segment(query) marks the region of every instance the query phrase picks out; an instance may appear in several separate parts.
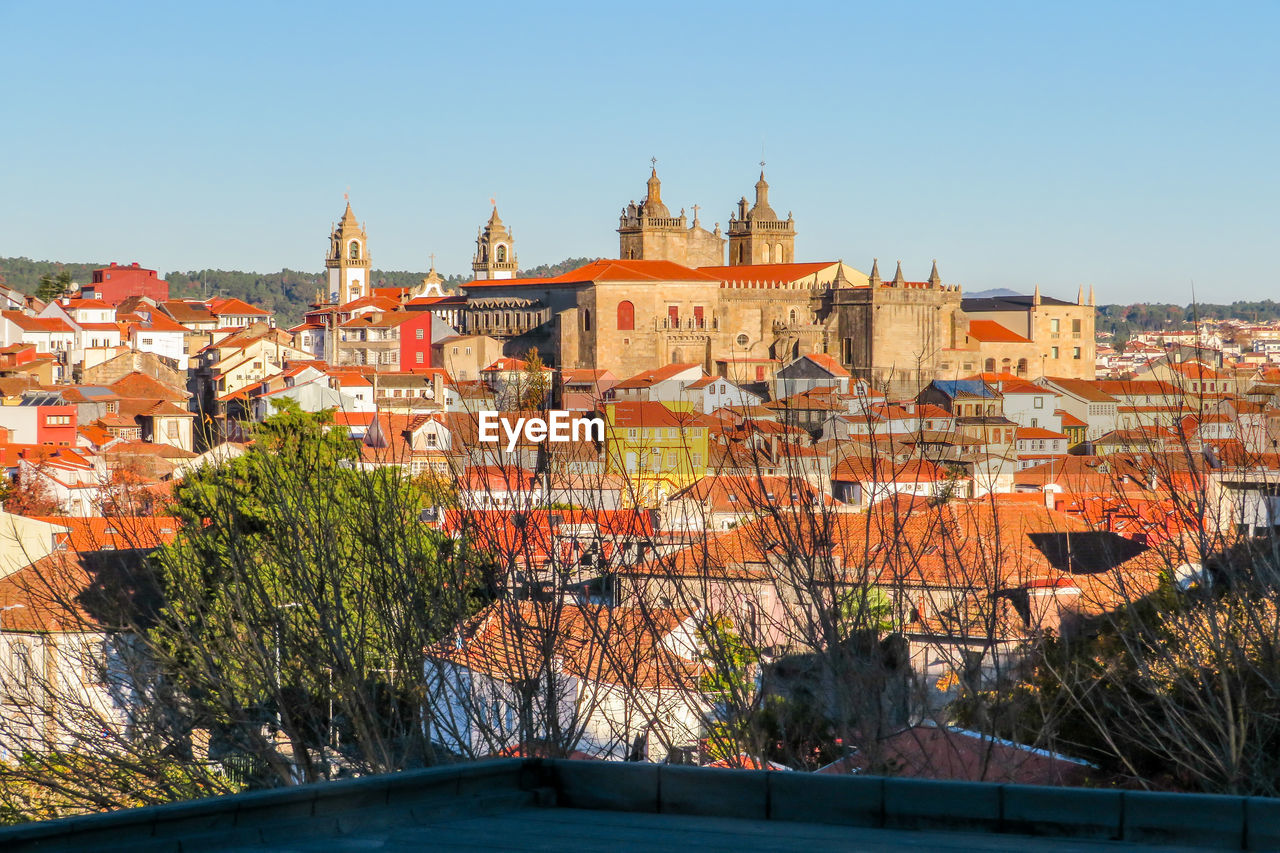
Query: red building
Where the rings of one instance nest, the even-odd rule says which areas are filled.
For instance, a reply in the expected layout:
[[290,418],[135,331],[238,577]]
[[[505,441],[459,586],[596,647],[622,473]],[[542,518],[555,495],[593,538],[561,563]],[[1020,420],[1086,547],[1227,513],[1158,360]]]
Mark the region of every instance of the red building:
[[75,405],[41,405],[37,407],[36,428],[37,444],[57,446],[75,446],[77,442],[77,411]]
[[432,313],[428,311],[404,312],[410,315],[398,325],[401,351],[400,358],[400,366],[402,370],[411,370],[417,368],[432,366]]
[[158,278],[157,271],[143,268],[136,262],[128,266],[121,266],[113,262],[110,267],[93,270],[91,283],[81,287],[81,298],[96,298],[115,306],[129,297],[144,296],[159,302],[167,301],[169,297],[169,287],[166,281]]

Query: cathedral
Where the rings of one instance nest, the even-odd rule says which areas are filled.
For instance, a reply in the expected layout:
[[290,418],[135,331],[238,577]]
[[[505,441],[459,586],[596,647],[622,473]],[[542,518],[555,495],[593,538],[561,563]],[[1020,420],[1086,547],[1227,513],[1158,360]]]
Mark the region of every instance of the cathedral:
[[695,205],[691,221],[683,208],[674,216],[664,200],[655,162],[642,200],[625,205],[618,220],[618,259],[598,261],[559,276],[539,279],[515,278],[515,246],[496,210],[477,238],[473,281],[465,287],[464,333],[489,335],[501,341],[506,353],[517,356],[536,346],[544,358],[560,367],[606,369],[620,377],[672,363],[698,364],[710,373],[743,382],[767,380],[780,365],[804,353],[829,353],[855,376],[893,394],[909,394],[936,378],[953,378],[980,372],[1006,372],[1034,379],[1043,374],[1091,379],[1094,369],[1094,311],[1081,295],[1075,303],[1039,296],[965,300],[958,285],[943,283],[935,261],[927,278],[908,281],[899,262],[892,278],[882,279],[876,260],[867,274],[842,261],[796,262],[796,223],[791,213],[781,219],[771,205],[763,164],[751,204],[745,195],[738,201],[725,229],[703,227]]
[[[695,204],[691,221],[683,208],[674,217],[664,199],[655,161],[642,200],[623,206],[617,229],[619,244],[617,259],[602,259],[558,276],[520,278],[513,233],[495,209],[477,234],[472,266],[474,277],[451,302],[459,333],[494,338],[507,355],[520,356],[535,347],[547,363],[564,368],[604,369],[621,378],[668,364],[692,364],[739,383],[769,380],[777,369],[802,354],[828,353],[853,375],[892,395],[911,395],[935,378],[956,378],[980,372],[1002,372],[1033,379],[1043,375],[1092,379],[1095,359],[1093,294],[1071,302],[1035,295],[966,299],[958,285],[943,283],[935,261],[926,279],[908,280],[899,262],[891,279],[882,279],[877,260],[866,273],[840,260],[804,262],[795,260],[795,217],[780,218],[770,203],[770,188],[762,167],[751,204],[744,194],[736,204],[725,229],[703,227]],[[328,259],[330,298],[338,307],[369,294],[370,261],[365,233],[348,207],[333,231]]]

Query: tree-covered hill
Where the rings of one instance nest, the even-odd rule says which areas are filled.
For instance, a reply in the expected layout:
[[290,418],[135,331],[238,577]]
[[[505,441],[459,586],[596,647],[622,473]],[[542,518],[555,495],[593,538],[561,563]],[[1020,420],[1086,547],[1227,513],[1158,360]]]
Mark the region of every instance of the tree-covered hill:
[[539,278],[556,276],[593,262],[599,259],[592,257],[582,257],[578,258],[570,258],[554,264],[545,264],[518,271],[518,277],[529,278]]

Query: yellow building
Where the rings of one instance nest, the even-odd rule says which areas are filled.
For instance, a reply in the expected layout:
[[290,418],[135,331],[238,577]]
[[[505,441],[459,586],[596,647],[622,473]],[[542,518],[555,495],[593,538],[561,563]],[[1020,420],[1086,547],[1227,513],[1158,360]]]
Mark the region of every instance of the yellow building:
[[706,475],[708,458],[708,427],[690,402],[613,402],[605,406],[605,435],[607,472],[625,477],[630,487],[624,501],[639,506],[656,506],[668,496],[698,481]]

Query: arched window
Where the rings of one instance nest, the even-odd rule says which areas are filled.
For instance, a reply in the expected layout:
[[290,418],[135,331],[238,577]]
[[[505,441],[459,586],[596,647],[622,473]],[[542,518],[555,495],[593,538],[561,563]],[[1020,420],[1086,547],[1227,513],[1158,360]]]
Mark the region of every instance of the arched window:
[[583,309],[583,327],[584,331],[591,331],[591,318],[590,309]]
[[762,262],[766,264],[770,262],[770,248],[768,244],[764,244],[762,248]]
[[995,373],[996,362],[994,358],[988,358],[985,362],[984,368],[985,372]]
[[634,306],[632,302],[624,300],[619,303],[617,307],[617,330],[634,330]]
[[739,244],[737,255],[737,263],[742,265],[743,259],[743,247]]
[[499,263],[505,263],[507,259],[507,248],[503,245],[498,245],[496,253],[496,261]]
[[789,318],[788,322],[793,325],[797,323],[797,312],[793,307],[789,312]]
[[358,241],[352,241],[349,246],[349,260],[360,260],[360,246]]
[[1028,362],[1026,358],[1018,359],[1017,366],[1017,375],[1024,376],[1027,374],[1028,366]]

